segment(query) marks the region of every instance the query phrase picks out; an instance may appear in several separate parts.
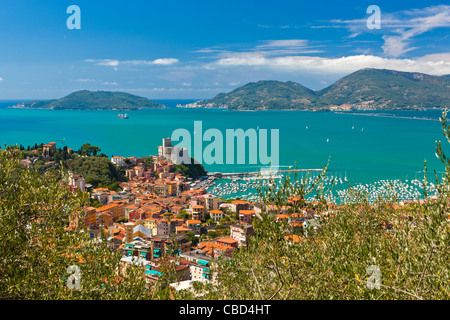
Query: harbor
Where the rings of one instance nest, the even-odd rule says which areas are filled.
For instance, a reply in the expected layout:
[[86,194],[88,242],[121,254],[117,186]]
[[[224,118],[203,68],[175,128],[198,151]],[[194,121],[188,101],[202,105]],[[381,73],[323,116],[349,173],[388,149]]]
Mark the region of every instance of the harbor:
[[[351,184],[346,173],[344,175],[336,172],[331,172],[322,177],[323,184],[316,186],[316,190],[323,190],[325,197],[328,202],[338,204],[357,202],[363,198],[367,200],[371,204],[378,200],[383,199],[393,201],[399,203],[403,201],[417,201],[423,198],[425,189],[422,181],[417,179],[384,179],[365,184],[359,183]],[[276,192],[279,191],[286,176],[281,173],[304,172],[308,174],[300,176],[296,182],[291,183],[304,184],[306,190],[314,191],[306,196],[308,201],[316,201],[316,193],[313,189],[313,182],[322,169],[298,169],[296,170],[286,170],[264,174],[254,172],[248,173],[209,174],[208,178],[197,182],[194,188],[201,188],[216,196],[226,199],[241,199],[253,202],[262,200],[258,190],[269,188]],[[437,192],[436,185],[432,183],[428,182],[426,186],[428,196],[436,196]]]

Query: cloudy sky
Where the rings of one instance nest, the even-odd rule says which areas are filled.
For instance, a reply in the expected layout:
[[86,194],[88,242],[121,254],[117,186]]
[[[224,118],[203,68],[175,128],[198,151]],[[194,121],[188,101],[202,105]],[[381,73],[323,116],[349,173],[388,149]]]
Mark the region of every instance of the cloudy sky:
[[[450,74],[450,6],[441,1],[384,1],[378,0],[312,1],[218,0],[167,1],[139,0],[132,1],[60,0],[32,1],[15,0],[1,0],[0,5],[0,99],[43,99],[58,98],[80,89],[124,91],[154,99],[208,99],[220,92],[227,92],[250,81],[267,80],[295,81],[315,90],[328,86],[341,77],[362,68],[370,67],[420,72],[436,75]],[[80,8],[80,29],[69,29],[66,22],[71,15],[66,9],[72,4]],[[366,10],[372,5],[378,6],[381,11],[380,29],[368,29],[367,20],[373,15]]]

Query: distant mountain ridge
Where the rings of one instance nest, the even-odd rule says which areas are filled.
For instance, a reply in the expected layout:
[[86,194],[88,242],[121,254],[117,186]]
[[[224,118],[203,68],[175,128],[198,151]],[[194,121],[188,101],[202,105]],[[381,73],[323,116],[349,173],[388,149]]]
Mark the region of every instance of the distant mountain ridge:
[[19,103],[12,108],[29,108],[42,109],[65,110],[135,110],[147,108],[165,108],[165,106],[161,104],[140,96],[133,95],[125,92],[96,91],[81,90],[72,93],[60,99],[55,99],[47,101],[35,101],[24,103]]
[[325,89],[314,91],[294,82],[266,81],[251,82],[228,93],[221,93],[209,100],[202,100],[181,107],[226,108],[232,110],[320,110],[337,108],[348,109],[414,109],[450,106],[450,75],[436,76],[413,72],[404,72],[382,69],[368,69],[362,69],[344,77]]

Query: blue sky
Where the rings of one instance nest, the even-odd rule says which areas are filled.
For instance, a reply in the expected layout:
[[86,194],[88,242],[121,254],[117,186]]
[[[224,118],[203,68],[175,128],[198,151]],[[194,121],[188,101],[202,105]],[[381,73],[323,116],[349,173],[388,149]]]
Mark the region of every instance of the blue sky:
[[[220,92],[227,92],[250,81],[267,80],[295,81],[315,90],[324,88],[343,76],[362,68],[369,67],[421,72],[438,75],[450,74],[450,6],[441,1],[312,1],[215,0],[203,1],[105,1],[63,0],[41,1],[1,0],[0,5],[0,99],[43,99],[58,98],[79,89],[124,91],[154,99],[209,98]],[[66,22],[70,15],[66,11],[70,5],[78,5],[81,11],[81,29],[68,30]],[[370,5],[377,5],[381,10],[381,29],[368,29],[366,21],[372,15],[365,12]]]

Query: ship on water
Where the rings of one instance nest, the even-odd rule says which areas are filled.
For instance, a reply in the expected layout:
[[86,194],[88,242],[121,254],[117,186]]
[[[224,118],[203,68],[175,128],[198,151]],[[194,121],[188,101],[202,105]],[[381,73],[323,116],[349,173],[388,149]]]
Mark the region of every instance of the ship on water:
[[129,118],[127,114],[118,114],[118,117],[124,119],[129,119]]

